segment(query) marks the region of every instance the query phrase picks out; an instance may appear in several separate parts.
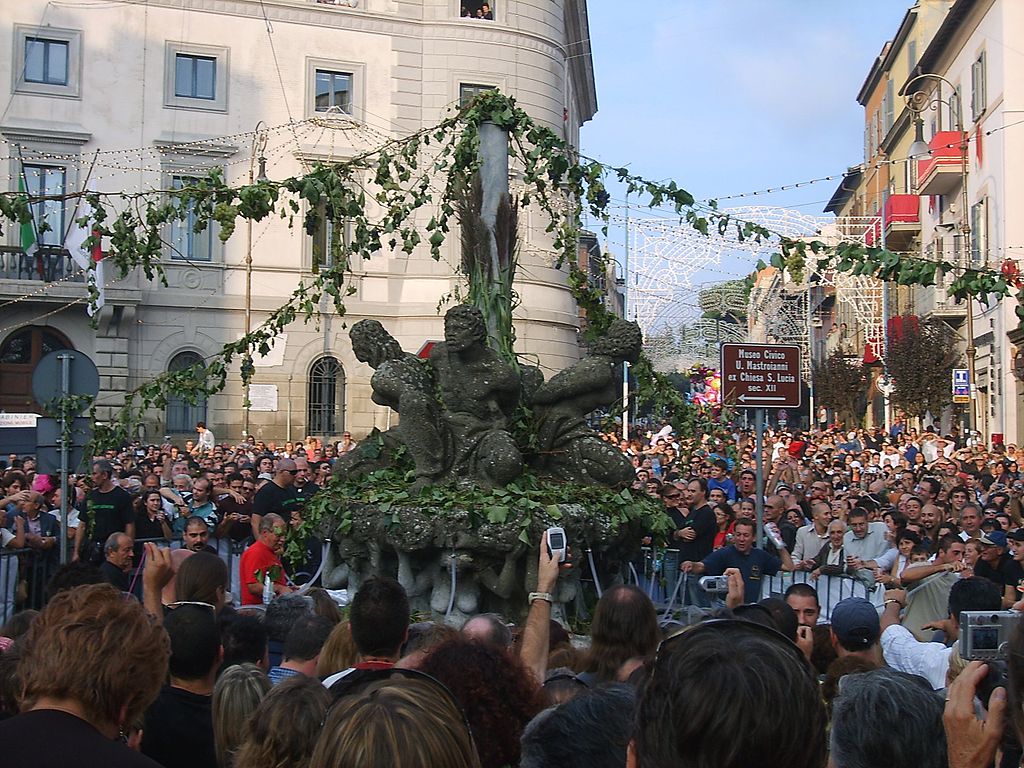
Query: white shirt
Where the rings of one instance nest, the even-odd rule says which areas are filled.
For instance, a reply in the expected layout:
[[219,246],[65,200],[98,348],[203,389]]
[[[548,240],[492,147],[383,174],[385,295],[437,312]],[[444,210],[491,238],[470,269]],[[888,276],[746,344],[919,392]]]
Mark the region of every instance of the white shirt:
[[819,535],[812,523],[801,527],[797,531],[795,543],[792,554],[793,561],[798,561],[813,558],[819,553],[823,545],[828,542],[828,536],[827,532]]
[[214,435],[211,430],[207,428],[202,431],[199,435],[198,442],[198,447],[203,451],[212,451],[214,447],[215,443]]
[[882,633],[881,642],[884,659],[889,666],[896,670],[924,677],[935,690],[943,690],[946,686],[946,678],[952,648],[936,642],[919,642],[908,629],[898,624],[888,626]]

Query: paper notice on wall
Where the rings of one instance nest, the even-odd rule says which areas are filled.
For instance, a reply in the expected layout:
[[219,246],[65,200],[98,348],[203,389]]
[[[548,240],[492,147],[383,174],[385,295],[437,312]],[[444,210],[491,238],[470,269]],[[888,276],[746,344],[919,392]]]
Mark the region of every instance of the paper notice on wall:
[[249,391],[250,411],[276,412],[278,409],[278,387],[273,385],[249,384]]

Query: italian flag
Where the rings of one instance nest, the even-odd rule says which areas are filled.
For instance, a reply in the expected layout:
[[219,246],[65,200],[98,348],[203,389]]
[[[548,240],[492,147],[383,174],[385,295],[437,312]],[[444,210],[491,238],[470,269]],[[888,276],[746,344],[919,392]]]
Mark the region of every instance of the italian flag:
[[[37,251],[38,247],[35,231],[34,222],[31,217],[28,221],[25,221],[20,224],[20,246],[30,260]],[[25,183],[23,177],[19,177],[19,193],[26,194]]]

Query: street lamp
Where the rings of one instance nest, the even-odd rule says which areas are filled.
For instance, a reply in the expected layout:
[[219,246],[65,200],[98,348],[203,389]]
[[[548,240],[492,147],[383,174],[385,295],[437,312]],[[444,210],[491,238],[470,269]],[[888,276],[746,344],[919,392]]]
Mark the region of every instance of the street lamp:
[[[909,80],[901,91],[908,108],[915,116],[915,139],[909,149],[910,159],[914,161],[928,156],[931,149],[923,137],[923,122],[921,115],[927,109],[937,110],[941,105],[949,109],[951,116],[955,109],[959,141],[961,188],[960,232],[961,236],[960,267],[966,267],[970,262],[970,237],[971,233],[968,209],[968,158],[969,135],[965,128],[960,98],[946,100],[921,90],[912,90],[912,86],[930,78],[948,86],[952,94],[956,94],[956,88],[949,80],[937,74],[923,73]],[[978,427],[975,364],[976,352],[973,319],[973,297],[967,295],[966,326],[967,343],[966,350],[971,402],[968,414],[968,431]]]

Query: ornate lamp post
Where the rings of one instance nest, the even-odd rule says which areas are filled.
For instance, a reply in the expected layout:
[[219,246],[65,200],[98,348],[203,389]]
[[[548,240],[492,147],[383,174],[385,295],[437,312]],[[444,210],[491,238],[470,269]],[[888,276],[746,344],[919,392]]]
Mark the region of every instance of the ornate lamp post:
[[[959,138],[961,188],[960,235],[960,265],[965,268],[970,262],[970,238],[971,232],[968,208],[968,155],[969,135],[964,125],[961,99],[945,99],[924,90],[913,90],[920,82],[930,79],[948,86],[952,94],[956,92],[955,86],[947,79],[937,74],[923,73],[908,81],[902,91],[907,107],[915,116],[915,139],[909,150],[910,160],[917,160],[929,155],[931,148],[923,138],[923,123],[921,114],[928,109],[936,110],[941,106],[945,106],[951,114],[955,113]],[[966,353],[971,396],[968,429],[976,429],[978,425],[975,364],[976,353],[973,318],[974,302],[972,296],[967,296],[966,325],[967,344]]]

